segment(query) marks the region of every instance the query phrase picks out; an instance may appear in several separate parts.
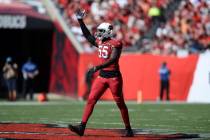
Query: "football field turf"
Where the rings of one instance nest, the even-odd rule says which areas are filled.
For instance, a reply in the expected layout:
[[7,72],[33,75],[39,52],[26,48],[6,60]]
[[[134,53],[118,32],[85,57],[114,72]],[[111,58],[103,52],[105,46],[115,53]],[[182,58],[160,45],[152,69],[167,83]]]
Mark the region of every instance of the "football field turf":
[[[210,138],[210,104],[197,104],[175,103],[161,102],[163,103],[146,103],[138,104],[135,102],[126,102],[129,110],[130,119],[132,126],[136,132],[140,131],[145,133],[156,134],[177,134],[181,133],[190,134],[197,134],[201,137],[206,138]],[[22,101],[12,102],[0,101],[0,124],[20,123],[41,124],[55,124],[60,127],[64,127],[66,128],[69,123],[79,123],[81,119],[85,102],[81,101],[71,100],[62,100],[58,101],[50,101],[41,103],[36,101]],[[94,111],[87,125],[87,128],[100,129],[120,129],[124,128],[121,118],[120,113],[117,107],[114,102],[110,101],[99,101],[95,107]]]

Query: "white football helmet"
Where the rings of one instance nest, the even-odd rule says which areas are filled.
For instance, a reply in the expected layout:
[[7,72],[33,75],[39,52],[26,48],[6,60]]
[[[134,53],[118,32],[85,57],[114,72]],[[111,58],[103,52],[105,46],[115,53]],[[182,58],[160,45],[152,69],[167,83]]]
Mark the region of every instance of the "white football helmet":
[[101,40],[103,40],[105,38],[109,38],[113,36],[112,30],[113,32],[113,26],[109,23],[104,23],[106,22],[102,23],[97,27],[96,37],[100,39]]

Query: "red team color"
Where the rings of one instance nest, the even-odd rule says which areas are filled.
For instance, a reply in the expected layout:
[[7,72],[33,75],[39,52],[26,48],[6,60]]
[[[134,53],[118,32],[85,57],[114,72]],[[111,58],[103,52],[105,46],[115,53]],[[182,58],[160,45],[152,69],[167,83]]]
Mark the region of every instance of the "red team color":
[[[92,86],[90,94],[88,100],[83,117],[82,122],[86,123],[93,110],[94,106],[99,99],[107,88],[111,88],[110,89],[115,100],[121,112],[126,128],[130,126],[127,108],[125,104],[122,92],[122,85],[123,83],[121,75],[120,76],[111,78],[106,78],[99,76],[96,78]],[[101,60],[102,64],[103,63],[109,59],[112,52],[113,47],[117,47],[121,49],[122,47],[122,43],[119,41],[112,39],[102,43],[101,41],[97,41],[98,45],[98,51],[99,51],[98,55]],[[115,63],[103,69],[104,70],[114,71],[118,71],[119,69],[119,64],[117,63]]]
[[91,72],[95,72],[99,70],[99,75],[94,81],[92,85],[90,93],[84,112],[81,123],[80,125],[69,125],[69,129],[74,132],[81,136],[83,136],[87,122],[93,111],[95,105],[108,87],[111,90],[113,97],[117,105],[120,110],[125,126],[125,136],[127,137],[131,137],[133,136],[133,132],[131,128],[129,119],[128,110],[126,105],[124,101],[122,89],[123,82],[121,74],[119,67],[119,59],[121,54],[122,48],[122,42],[114,39],[112,37],[112,32],[113,28],[111,24],[107,23],[102,23],[97,27],[97,31],[95,36],[92,36],[83,21],[83,18],[85,13],[83,10],[83,12],[79,10],[76,14],[78,20],[83,33],[86,39],[94,46],[98,48],[98,55],[101,61],[99,65],[94,67],[89,70]]
[[[122,49],[122,42],[118,41],[119,40],[112,39],[102,42],[101,40],[97,39],[96,38],[96,42],[98,46],[98,57],[100,58],[101,62],[101,64],[109,60],[112,52],[112,49],[115,47],[121,49]],[[115,71],[119,70],[119,63],[117,63],[119,62],[115,63],[105,68],[103,68],[103,70],[107,70],[111,71],[115,70]]]

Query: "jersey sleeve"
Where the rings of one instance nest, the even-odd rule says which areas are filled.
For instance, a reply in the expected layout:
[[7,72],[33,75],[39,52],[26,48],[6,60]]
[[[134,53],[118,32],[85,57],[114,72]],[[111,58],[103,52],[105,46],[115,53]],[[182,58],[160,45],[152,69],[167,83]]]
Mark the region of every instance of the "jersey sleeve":
[[113,40],[112,43],[112,47],[118,48],[122,48],[122,46],[123,46],[121,41],[117,40]]

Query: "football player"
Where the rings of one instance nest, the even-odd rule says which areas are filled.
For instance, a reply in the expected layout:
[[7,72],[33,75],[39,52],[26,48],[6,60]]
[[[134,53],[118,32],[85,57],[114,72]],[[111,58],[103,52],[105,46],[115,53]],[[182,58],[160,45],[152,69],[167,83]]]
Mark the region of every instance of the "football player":
[[83,136],[87,122],[93,111],[95,105],[99,99],[103,94],[108,87],[111,90],[113,97],[117,105],[120,110],[125,126],[125,136],[127,137],[131,137],[134,135],[130,124],[128,110],[124,100],[122,89],[123,82],[119,66],[119,59],[121,54],[122,48],[122,42],[112,38],[113,36],[113,26],[109,23],[102,23],[97,27],[97,31],[94,37],[90,32],[83,21],[83,19],[85,15],[85,11],[78,10],[77,12],[76,10],[76,16],[80,25],[82,31],[85,37],[90,43],[98,48],[98,57],[99,57],[101,61],[100,65],[95,66],[89,70],[93,72],[99,71],[99,75],[95,80],[92,85],[89,97],[86,105],[84,111],[82,119],[81,124],[77,125],[71,125],[71,124],[68,126],[70,130],[81,136]]

